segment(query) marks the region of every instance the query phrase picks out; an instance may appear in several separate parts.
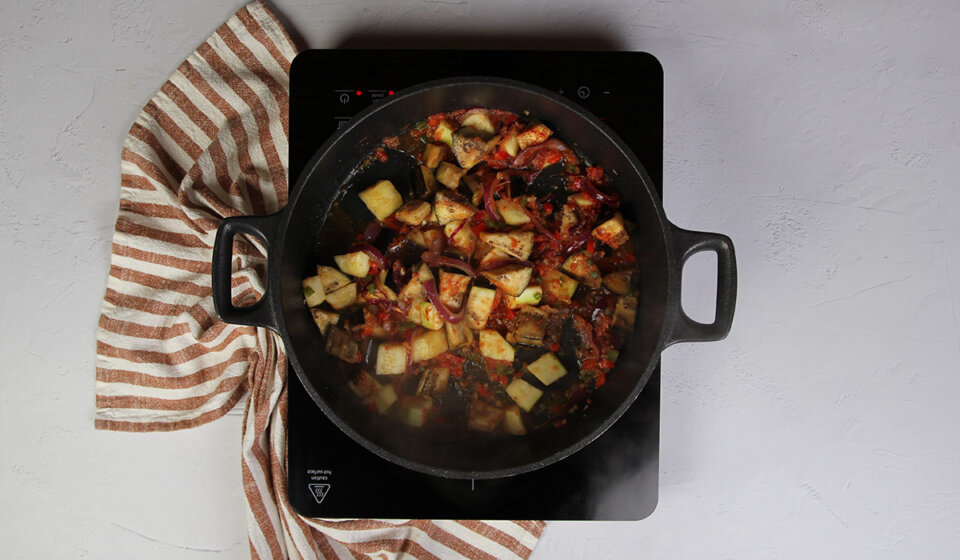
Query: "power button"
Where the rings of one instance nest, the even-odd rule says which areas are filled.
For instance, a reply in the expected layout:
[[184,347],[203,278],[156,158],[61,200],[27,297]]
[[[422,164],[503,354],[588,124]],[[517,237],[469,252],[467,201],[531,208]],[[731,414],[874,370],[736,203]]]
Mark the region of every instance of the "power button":
[[591,93],[589,87],[585,86],[580,86],[577,91],[578,96],[582,99],[585,99],[589,97]]

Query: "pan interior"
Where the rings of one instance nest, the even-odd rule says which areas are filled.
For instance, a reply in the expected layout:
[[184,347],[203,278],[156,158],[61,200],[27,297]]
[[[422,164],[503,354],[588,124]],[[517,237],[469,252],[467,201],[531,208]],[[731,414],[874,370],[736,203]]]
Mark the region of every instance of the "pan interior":
[[[279,290],[282,329],[291,363],[315,401],[338,426],[368,449],[392,461],[423,472],[449,477],[484,478],[516,474],[544,466],[581,448],[605,430],[636,398],[659,359],[659,342],[665,318],[668,282],[665,220],[652,184],[638,162],[605,127],[576,107],[547,92],[508,81],[482,79],[457,81],[415,89],[358,116],[347,129],[326,143],[307,167],[289,202],[290,216],[277,241],[283,252],[270,278]],[[332,255],[342,252],[369,215],[353,194],[379,179],[409,176],[401,157],[357,174],[355,168],[382,139],[431,114],[472,107],[486,107],[530,115],[549,124],[559,138],[616,177],[612,185],[621,193],[624,218],[636,224],[640,282],[638,321],[604,387],[592,394],[592,404],[584,414],[571,416],[565,426],[531,433],[520,437],[491,436],[464,431],[456,438],[442,432],[412,430],[368,411],[347,387],[347,375],[338,360],[325,352],[323,342],[302,299],[301,279],[314,273],[316,264],[332,262]],[[360,217],[354,222],[331,216],[329,209],[337,198],[342,196],[341,209]],[[338,235],[321,235],[326,225],[335,227]],[[325,224],[328,219],[340,220],[335,224]]]

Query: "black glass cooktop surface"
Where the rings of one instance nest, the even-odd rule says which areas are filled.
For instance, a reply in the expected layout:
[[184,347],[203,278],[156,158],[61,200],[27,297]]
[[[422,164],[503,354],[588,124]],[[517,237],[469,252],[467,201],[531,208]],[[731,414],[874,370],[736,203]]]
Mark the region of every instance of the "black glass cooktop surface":
[[[292,506],[304,516],[330,518],[453,518],[579,520],[637,520],[648,516],[656,507],[658,492],[660,392],[660,365],[631,408],[606,432],[582,450],[557,463],[524,475],[492,480],[464,480],[435,477],[394,465],[360,446],[328,420],[312,400],[291,368],[289,378],[288,437],[288,490]],[[484,75],[516,79],[551,89],[587,108],[616,131],[635,152],[662,195],[663,77],[659,62],[650,54],[627,52],[368,50],[312,50],[299,54],[291,70],[290,119],[290,185],[294,185],[302,169],[323,142],[358,111],[409,86],[426,81],[457,76]]]

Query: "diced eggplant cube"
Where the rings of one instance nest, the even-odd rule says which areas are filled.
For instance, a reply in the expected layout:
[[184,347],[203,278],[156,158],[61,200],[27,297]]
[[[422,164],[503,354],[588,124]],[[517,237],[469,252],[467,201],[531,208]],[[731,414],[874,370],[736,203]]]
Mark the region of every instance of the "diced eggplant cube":
[[470,291],[467,301],[466,315],[463,322],[467,323],[467,326],[475,330],[483,329],[492,310],[494,301],[496,295],[496,291],[491,289],[477,286],[473,286]]
[[421,320],[420,324],[424,327],[433,330],[439,330],[443,328],[444,322],[436,308],[430,301],[422,301],[419,305],[420,308]]
[[443,155],[446,147],[434,144],[427,144],[424,149],[423,160],[425,166],[430,169],[436,169],[443,158]]
[[535,306],[539,304],[542,299],[542,287],[539,285],[528,285],[519,296],[515,296],[504,295],[505,305],[510,309],[518,309],[526,305]]
[[568,202],[572,202],[578,206],[585,207],[593,206],[598,203],[596,199],[584,193],[580,192],[581,193],[576,193],[568,197]]
[[453,151],[456,159],[461,168],[468,170],[483,160],[489,148],[493,147],[488,145],[486,140],[480,136],[481,133],[475,129],[467,127],[461,127],[453,136]]
[[516,135],[510,135],[503,139],[501,143],[501,148],[511,157],[515,157],[519,151],[519,145],[518,140]]
[[452,311],[459,311],[462,306],[465,299],[470,282],[470,276],[447,272],[442,270],[439,273],[439,279],[438,294],[441,301],[446,307]]
[[361,370],[357,376],[348,382],[348,386],[360,399],[366,399],[370,397],[382,388],[382,385],[371,375],[368,372]]
[[517,135],[517,141],[521,150],[531,146],[539,144],[544,142],[552,135],[552,131],[547,127],[540,123],[538,123],[529,127]]
[[407,425],[418,428],[423,426],[429,417],[433,404],[432,399],[428,398],[420,398],[405,403],[403,414],[403,420]]
[[514,348],[496,331],[491,329],[484,329],[479,332],[479,349],[481,354],[486,357],[491,359],[512,362],[515,356]]
[[[437,247],[444,235],[442,230],[438,229],[428,229],[421,231],[427,247]],[[435,219],[435,214],[431,216]]]
[[437,366],[433,366],[426,369],[423,373],[420,379],[417,390],[417,395],[432,397],[437,397],[443,394],[447,389],[449,382],[450,372],[448,368]]
[[472,331],[465,325],[465,321],[461,321],[459,324],[445,323],[445,328],[447,336],[449,349],[452,350],[471,342],[473,338]]
[[549,314],[543,310],[530,306],[523,306],[519,313],[514,334],[518,342],[534,345],[541,345],[546,333],[546,324]]
[[532,275],[532,268],[520,264],[512,263],[483,272],[482,275],[492,284],[498,287],[506,294],[512,296],[519,296],[528,285]]
[[[478,264],[481,268],[497,261],[508,259],[510,256],[504,252],[498,249],[492,248],[487,244],[481,241],[478,244],[475,256],[480,258]],[[486,247],[486,251],[480,256],[481,251]]]
[[477,399],[471,403],[468,415],[468,429],[476,431],[491,432],[499,426],[504,416],[504,411],[500,408]]
[[577,288],[578,282],[559,271],[554,269],[549,269],[544,276],[541,285],[545,293],[557,300],[569,303]]
[[429,330],[416,335],[412,339],[412,358],[413,362],[420,362],[429,360],[439,355],[448,350],[447,338],[444,332],[439,330]]
[[521,411],[519,407],[515,406],[509,408],[505,411],[503,423],[506,432],[512,435],[523,435],[527,433],[523,420]]
[[638,303],[637,297],[633,296],[622,296],[618,298],[616,307],[614,313],[615,324],[621,325],[632,331],[636,318],[636,314]]
[[532,231],[515,231],[511,232],[480,232],[480,239],[491,246],[519,259],[526,260],[532,252],[534,240],[534,235]]
[[608,274],[603,277],[603,284],[612,292],[618,295],[626,295],[629,293],[633,272],[630,270],[622,270]]
[[302,289],[304,294],[305,302],[308,307],[314,307],[318,306],[324,302],[326,292],[319,276],[312,276],[302,280]]
[[438,182],[450,189],[455,189],[459,186],[459,182],[466,173],[466,169],[461,168],[448,162],[441,162],[435,174],[435,177]]
[[359,278],[363,278],[369,273],[370,265],[370,257],[363,250],[341,255],[334,256],[334,260],[340,270],[349,275]]
[[477,239],[466,220],[455,220],[448,223],[444,226],[444,233],[448,240],[450,248],[455,252],[460,255],[470,258],[476,249]]
[[330,304],[334,309],[339,310],[354,304],[357,299],[357,287],[355,283],[350,283],[326,295],[326,302]]
[[517,200],[513,199],[500,199],[495,202],[497,212],[503,219],[506,224],[512,226],[522,225],[531,222],[530,218],[523,210]]
[[567,374],[567,371],[560,361],[552,352],[548,352],[533,362],[527,365],[527,369],[542,383],[547,387],[554,382]]
[[400,221],[406,224],[414,226],[419,226],[429,217],[432,212],[432,208],[429,202],[422,200],[414,200],[405,204],[395,213],[395,217]]
[[396,392],[393,385],[385,385],[373,395],[373,401],[379,413],[384,414],[398,399]]
[[480,108],[476,108],[467,111],[461,118],[461,126],[473,128],[486,135],[493,135],[496,131],[488,110]]
[[334,326],[330,326],[326,336],[326,351],[332,355],[340,359],[349,363],[357,363],[360,359],[359,347],[356,341],[351,337],[349,332],[344,329]]
[[335,268],[327,266],[317,266],[317,276],[319,277],[325,292],[329,294],[349,284],[351,281],[348,277]]
[[380,345],[377,352],[376,371],[376,375],[399,375],[405,373],[406,369],[407,351],[406,343],[401,342],[385,342]]
[[313,318],[321,333],[321,334],[326,335],[328,328],[332,325],[336,325],[339,320],[339,315],[335,313],[321,309],[310,309]]
[[477,210],[475,208],[460,197],[449,191],[440,191],[435,195],[434,210],[440,225],[445,225],[450,222],[456,220],[466,220],[472,217]]
[[626,231],[622,215],[618,212],[614,217],[606,221],[592,230],[592,235],[599,240],[605,243],[614,249],[618,248],[629,240],[629,236]]
[[403,201],[401,196],[390,180],[380,180],[374,185],[359,193],[359,197],[378,220],[383,220],[390,216],[402,205]]
[[453,143],[453,132],[457,129],[457,125],[447,120],[444,120],[439,123],[434,132],[433,139],[448,145],[448,146],[452,147]]
[[517,405],[525,411],[529,412],[533,406],[542,395],[542,391],[520,378],[513,380],[506,388],[506,392]]
[[602,281],[600,272],[589,251],[580,251],[568,257],[561,266],[563,270],[580,279],[588,286],[592,288],[596,288],[600,287]]
[[425,165],[421,165],[420,169],[424,187],[427,193],[435,193],[438,189],[437,183],[433,169]]

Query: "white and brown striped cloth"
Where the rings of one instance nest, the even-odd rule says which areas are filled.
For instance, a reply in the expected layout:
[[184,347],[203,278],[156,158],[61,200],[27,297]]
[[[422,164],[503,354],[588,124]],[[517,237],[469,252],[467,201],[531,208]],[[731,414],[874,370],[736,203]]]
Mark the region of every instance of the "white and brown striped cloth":
[[[130,130],[122,149],[120,210],[113,239],[111,266],[98,329],[95,427],[106,430],[157,431],[183,429],[219,419],[247,395],[242,436],[242,474],[247,502],[250,551],[253,558],[420,559],[528,559],[545,525],[539,521],[332,520],[306,519],[292,511],[286,492],[286,362],[281,341],[269,330],[225,324],[215,314],[211,297],[210,262],[218,221],[227,216],[276,212],[287,202],[288,69],[297,50],[282,26],[262,3],[254,2],[239,10],[181,64],[145,107]],[[261,246],[237,242],[234,252],[234,301],[259,297],[264,260]]]

